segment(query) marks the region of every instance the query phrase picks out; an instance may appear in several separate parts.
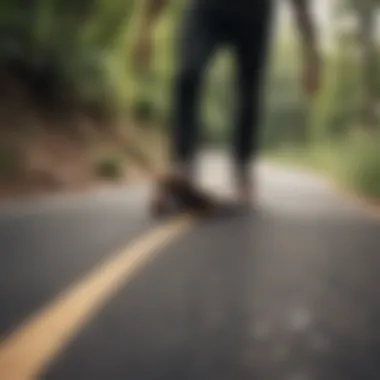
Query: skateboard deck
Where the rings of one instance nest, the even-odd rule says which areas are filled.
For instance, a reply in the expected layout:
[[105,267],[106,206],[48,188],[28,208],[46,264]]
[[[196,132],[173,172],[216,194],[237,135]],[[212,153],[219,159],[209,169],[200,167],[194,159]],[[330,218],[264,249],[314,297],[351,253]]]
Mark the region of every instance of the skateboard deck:
[[191,213],[203,217],[217,217],[215,218],[225,217],[240,216],[256,210],[251,205],[238,202],[228,199],[221,199],[179,178],[170,178],[168,177],[160,180],[157,184],[155,193],[150,205],[150,212],[152,216],[160,218],[165,217],[172,216],[183,213]]

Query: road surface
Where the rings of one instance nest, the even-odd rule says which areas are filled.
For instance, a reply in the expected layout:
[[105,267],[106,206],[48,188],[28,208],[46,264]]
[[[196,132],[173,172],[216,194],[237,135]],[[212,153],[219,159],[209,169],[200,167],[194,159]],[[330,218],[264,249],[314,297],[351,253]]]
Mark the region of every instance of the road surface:
[[[380,379],[380,299],[378,291],[380,272],[380,223],[333,191],[327,184],[311,175],[264,164],[258,168],[260,210],[256,212],[204,221],[190,220],[168,222],[169,227],[152,221],[145,212],[144,205],[149,190],[142,184],[127,189],[105,190],[96,194],[53,198],[49,200],[3,205],[0,211],[0,380],[98,380],[204,379],[323,380]],[[213,156],[205,159],[200,178],[205,185],[223,193],[229,193],[228,165],[223,157]],[[80,289],[82,282],[90,285]]]

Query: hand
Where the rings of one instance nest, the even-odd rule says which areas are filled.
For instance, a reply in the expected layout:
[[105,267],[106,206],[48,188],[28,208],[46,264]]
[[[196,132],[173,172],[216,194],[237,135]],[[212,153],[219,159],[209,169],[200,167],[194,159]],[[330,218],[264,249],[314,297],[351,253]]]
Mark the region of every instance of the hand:
[[311,96],[315,95],[318,91],[320,87],[320,60],[318,55],[314,52],[309,52],[306,56],[304,63],[303,84],[304,89],[307,94]]

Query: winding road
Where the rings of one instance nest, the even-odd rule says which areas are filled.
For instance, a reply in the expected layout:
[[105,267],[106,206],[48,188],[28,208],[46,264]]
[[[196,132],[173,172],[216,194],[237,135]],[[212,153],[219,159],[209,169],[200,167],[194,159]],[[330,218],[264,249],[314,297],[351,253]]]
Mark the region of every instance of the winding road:
[[[163,222],[153,221],[144,209],[150,187],[142,183],[125,188],[102,190],[92,194],[53,197],[34,201],[3,204],[0,210],[0,380],[151,380],[155,379],[234,380],[256,379],[265,380],[378,380],[380,376],[380,222],[358,206],[335,192],[327,183],[311,174],[263,163],[257,169],[260,208],[257,212],[200,221],[185,215]],[[199,180],[206,186],[227,196],[230,191],[228,162],[222,154],[213,153],[204,157]]]

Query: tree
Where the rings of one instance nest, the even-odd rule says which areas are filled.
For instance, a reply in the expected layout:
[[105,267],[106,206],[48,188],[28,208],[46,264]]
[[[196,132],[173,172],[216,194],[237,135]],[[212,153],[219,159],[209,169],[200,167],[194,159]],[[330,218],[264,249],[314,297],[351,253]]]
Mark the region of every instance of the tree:
[[379,0],[339,0],[337,10],[345,14],[354,18],[356,26],[357,45],[360,58],[362,77],[362,92],[361,115],[361,122],[363,126],[369,130],[374,130],[378,121],[376,111],[377,100],[378,96],[377,91],[378,61],[376,41],[376,16],[379,6]]

